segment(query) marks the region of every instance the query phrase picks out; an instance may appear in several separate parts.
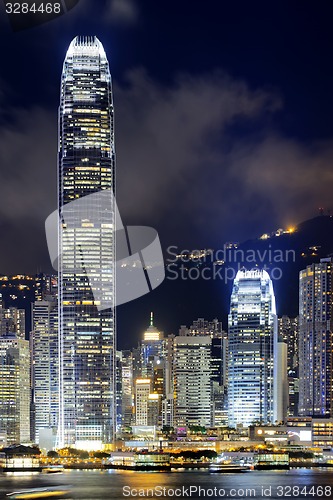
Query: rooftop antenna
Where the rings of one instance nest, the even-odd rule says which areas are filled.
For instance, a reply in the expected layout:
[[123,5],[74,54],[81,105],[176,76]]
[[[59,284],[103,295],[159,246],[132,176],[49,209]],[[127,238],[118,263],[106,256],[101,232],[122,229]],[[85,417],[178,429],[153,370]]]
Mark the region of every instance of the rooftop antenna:
[[150,315],[150,326],[153,326],[153,312],[151,312]]

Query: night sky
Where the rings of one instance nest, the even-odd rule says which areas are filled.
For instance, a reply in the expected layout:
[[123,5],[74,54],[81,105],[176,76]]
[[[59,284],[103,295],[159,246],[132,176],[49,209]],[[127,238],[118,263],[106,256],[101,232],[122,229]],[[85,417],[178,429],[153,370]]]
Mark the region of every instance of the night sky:
[[[37,27],[14,32],[0,3],[0,33],[1,55],[0,78],[0,226],[1,230],[0,274],[51,272],[44,232],[44,220],[57,206],[57,113],[62,65],[69,43],[77,35],[97,35],[103,44],[109,60],[114,92],[117,169],[117,201],[125,224],[153,226],[158,230],[164,251],[170,244],[183,248],[219,248],[226,241],[242,241],[301,221],[317,214],[319,206],[332,208],[333,164],[333,29],[333,6],[328,2],[299,1],[261,2],[210,0],[80,0],[77,6],[63,16]],[[137,301],[133,327],[134,338],[147,322],[150,308],[164,309],[166,318],[173,303],[155,305],[154,293]],[[156,321],[159,327],[167,331],[174,323]],[[203,307],[193,319],[206,313]],[[119,317],[127,315],[125,305]]]

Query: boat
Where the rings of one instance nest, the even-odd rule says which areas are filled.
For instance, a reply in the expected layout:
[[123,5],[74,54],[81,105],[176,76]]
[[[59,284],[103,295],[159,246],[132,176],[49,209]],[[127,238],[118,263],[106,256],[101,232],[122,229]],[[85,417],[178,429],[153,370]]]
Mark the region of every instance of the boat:
[[144,471],[167,471],[171,470],[170,459],[170,454],[161,452],[113,452],[110,456],[104,463],[104,468]]
[[42,467],[40,461],[40,451],[38,448],[21,445],[12,445],[6,448],[3,448],[0,454],[0,469],[4,472],[42,472]]
[[64,471],[64,467],[61,465],[48,465],[50,466],[43,467],[42,472],[47,474],[56,473],[61,473]]
[[226,464],[228,463],[213,463],[209,465],[208,471],[212,473],[239,473],[248,472],[251,470],[250,466],[234,464],[232,463]]
[[56,486],[58,487],[53,487],[37,488],[17,491],[7,494],[8,499],[19,500],[37,499],[48,498],[69,498],[70,491],[67,486]]
[[257,455],[254,464],[254,468],[257,470],[275,470],[273,469],[282,470],[289,470],[290,464],[289,453],[283,452],[278,453],[270,452],[262,452]]

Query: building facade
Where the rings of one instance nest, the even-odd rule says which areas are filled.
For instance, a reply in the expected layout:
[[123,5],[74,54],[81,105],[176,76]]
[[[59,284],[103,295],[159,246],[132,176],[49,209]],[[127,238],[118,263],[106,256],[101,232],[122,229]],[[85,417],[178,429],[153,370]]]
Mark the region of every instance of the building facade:
[[[115,284],[114,268],[115,250],[114,232],[115,218],[114,196],[115,183],[114,172],[115,168],[112,93],[109,66],[103,46],[96,37],[76,37],[70,44],[64,63],[61,82],[61,99],[59,111],[59,211],[62,222],[59,237],[59,352],[60,364],[59,393],[60,401],[58,445],[97,449],[114,440],[115,426],[115,326],[114,306]],[[95,299],[98,293],[109,308],[101,308],[101,302]]]

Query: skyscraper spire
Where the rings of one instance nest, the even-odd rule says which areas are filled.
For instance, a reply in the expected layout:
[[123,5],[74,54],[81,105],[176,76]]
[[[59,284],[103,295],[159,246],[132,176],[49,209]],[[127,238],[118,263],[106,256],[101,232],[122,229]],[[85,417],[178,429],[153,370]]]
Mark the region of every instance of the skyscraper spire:
[[154,326],[153,321],[153,312],[151,312],[150,315],[150,326]]

